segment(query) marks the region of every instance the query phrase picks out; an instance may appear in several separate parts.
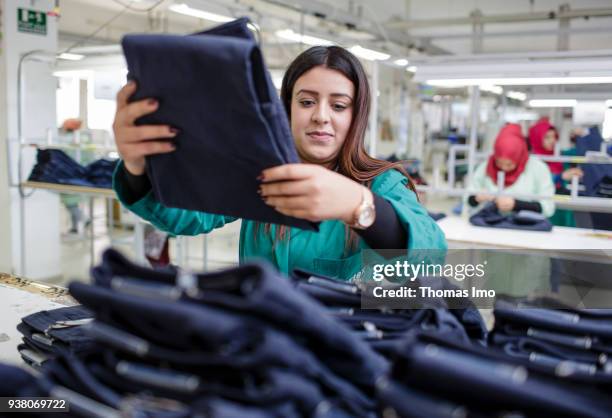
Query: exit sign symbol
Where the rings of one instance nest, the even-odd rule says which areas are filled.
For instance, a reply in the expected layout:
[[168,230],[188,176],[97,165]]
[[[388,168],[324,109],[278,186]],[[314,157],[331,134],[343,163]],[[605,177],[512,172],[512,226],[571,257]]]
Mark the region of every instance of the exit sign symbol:
[[36,34],[41,35],[46,35],[47,31],[47,17],[45,12],[22,8],[18,8],[17,12],[17,16],[18,30],[20,32]]

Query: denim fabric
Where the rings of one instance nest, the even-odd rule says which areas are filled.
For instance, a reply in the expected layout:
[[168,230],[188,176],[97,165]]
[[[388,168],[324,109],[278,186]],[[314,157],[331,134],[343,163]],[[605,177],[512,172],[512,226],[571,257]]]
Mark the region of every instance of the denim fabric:
[[92,349],[94,344],[93,340],[84,333],[82,324],[88,320],[93,318],[93,313],[87,309],[81,306],[73,306],[69,307],[40,311],[29,315],[22,318],[22,322],[17,327],[18,331],[23,334],[25,340],[42,351],[51,354],[57,354],[61,352],[69,352],[76,353],[85,352]]
[[[102,323],[94,322],[88,331],[92,337],[108,346],[140,358],[171,364],[179,369],[188,370],[195,367],[216,366],[251,369],[278,365],[295,371],[317,381],[328,390],[331,395],[339,398],[356,414],[362,415],[373,407],[372,402],[358,389],[333,373],[316,358],[285,335],[255,319],[202,304],[165,302],[158,299],[145,299],[98,287],[75,283],[70,286],[71,294],[83,304],[94,310]],[[178,323],[182,324],[179,330],[175,329]],[[195,349],[194,342],[199,342]]]
[[[612,164],[581,164],[584,175],[582,179],[585,189],[585,195],[590,196],[608,198],[612,197],[612,190],[610,187],[610,180],[612,177]],[[612,214],[608,213],[590,212],[591,222],[592,229],[612,230]]]
[[0,386],[0,396],[5,397],[37,397],[46,396],[46,394],[37,381],[35,376],[29,373],[22,368],[11,365],[0,363]]
[[568,349],[530,337],[510,337],[499,334],[495,334],[492,341],[507,355],[525,360],[533,364],[533,368],[549,375],[586,384],[606,386],[612,389],[612,367],[606,355],[593,352]]
[[523,359],[543,371],[555,376],[597,385],[610,387],[612,383],[612,362],[608,359],[612,353],[612,339],[609,332],[612,326],[612,309],[582,309],[570,308],[553,299],[541,298],[530,301],[516,301],[498,300],[494,311],[495,317],[495,326],[490,338],[490,344],[503,350],[506,354]]
[[393,416],[405,418],[450,418],[465,417],[467,412],[465,407],[459,404],[454,404],[436,396],[435,394],[416,390],[407,386],[387,378],[381,378],[377,384],[377,398],[381,406],[383,416]]
[[537,307],[533,308],[529,308],[525,306],[518,306],[505,300],[498,300],[495,305],[494,312],[496,323],[502,325],[506,323],[520,324],[548,330],[601,338],[606,339],[612,339],[612,321],[607,317],[603,315],[610,310],[603,310],[600,315],[586,313],[589,311],[572,310],[574,311],[548,309]]
[[327,306],[340,307],[350,307],[359,308],[361,305],[361,292],[358,286],[354,284],[342,282],[322,275],[313,273],[300,269],[294,269],[291,273],[291,278],[296,288],[301,292],[306,294]]
[[112,176],[118,160],[99,160],[92,163],[85,167],[82,166],[61,150],[51,149],[38,149],[37,154],[37,162],[33,168],[29,178],[30,181],[35,181],[92,187],[105,188],[112,188]]
[[[337,374],[356,384],[373,387],[376,380],[388,370],[388,363],[328,313],[323,306],[298,291],[267,264],[247,264],[242,266],[213,273],[196,275],[195,280],[197,284],[194,288],[186,290],[181,296],[184,300],[195,302],[194,309],[208,305],[230,310],[263,320],[292,335],[318,356],[318,358]],[[119,261],[122,257],[115,252],[108,252],[103,258],[102,266],[93,272],[94,279],[100,284],[113,287],[113,277],[130,277],[174,284],[178,280],[175,275],[157,272],[147,275],[148,270],[135,266],[127,260]]]
[[[97,356],[79,357],[66,357],[60,356],[45,365],[43,372],[46,378],[54,384],[61,384],[72,390],[103,404],[114,408],[118,417],[143,418],[163,418],[220,417],[239,417],[244,416],[260,418],[300,417],[293,405],[287,403],[283,405],[268,405],[262,408],[244,406],[227,400],[206,395],[193,398],[189,403],[175,400],[171,398],[157,397],[149,391],[144,391],[142,386],[126,383],[126,378],[115,374],[102,366]],[[87,417],[98,416],[90,412],[83,415]]]
[[97,187],[108,188],[112,188],[112,179],[113,173],[119,160],[100,159],[91,163],[85,167],[86,173],[86,179],[91,185],[95,185]]
[[608,416],[612,403],[604,392],[550,377],[536,370],[529,368],[529,364],[519,359],[475,345],[468,345],[431,334],[416,334],[407,339],[400,356],[394,364],[393,378],[418,390],[433,391],[438,395],[452,401],[472,405],[477,405],[479,409],[492,411],[517,411],[532,416],[569,416],[604,417]]
[[147,157],[147,170],[156,199],[165,206],[192,210],[293,226],[309,230],[317,230],[318,224],[283,215],[264,203],[257,193],[258,185],[257,177],[263,169],[283,164],[299,162],[289,127],[286,113],[277,95],[266,69],[260,49],[248,34],[247,19],[242,19],[219,28],[189,36],[165,35],[128,35],[123,38],[122,45],[129,71],[129,76],[138,82],[138,90],[132,100],[154,97],[161,103],[157,111],[138,120],[137,124],[168,124],[182,131],[175,139],[177,150],[171,153]]
[[[224,374],[239,370],[249,371],[274,367],[281,367],[312,379],[325,388],[331,399],[338,399],[341,404],[356,415],[363,415],[374,407],[373,403],[358,389],[333,374],[318,362],[314,357],[280,333],[276,333],[269,329],[250,347],[248,352],[242,354],[236,353],[230,356],[223,353],[211,353],[171,349],[149,343],[137,336],[115,329],[104,324],[95,323],[91,328],[92,333],[104,347],[105,352],[118,351],[117,358],[130,361],[134,359],[152,364],[160,363],[170,365],[177,371],[206,374],[212,369],[222,369]],[[147,343],[147,351],[137,349]]]
[[[59,384],[86,397],[110,407],[116,411],[117,417],[150,418],[186,418],[196,416],[188,406],[177,401],[158,399],[147,394],[132,396],[127,396],[102,382],[91,371],[92,360],[87,358],[60,356],[45,364],[43,371],[45,377],[54,384]],[[90,417],[95,415],[90,413],[85,415]]]
[[[604,197],[602,196],[598,196],[599,186],[606,177],[612,177],[612,164],[582,164],[581,168],[584,174],[581,182],[584,184],[585,188],[584,194],[588,196],[593,196]],[[605,183],[604,184],[604,191],[605,189]]]
[[[291,273],[296,288],[314,298],[328,307],[332,313],[349,324],[358,324],[362,321],[370,321],[382,331],[389,331],[390,321],[396,324],[396,331],[403,326],[405,331],[414,325],[406,322],[407,318],[412,318],[419,313],[418,309],[397,310],[383,309],[381,311],[360,309],[361,305],[361,291],[357,285],[348,283],[339,283],[335,280],[324,276],[307,272],[303,270],[296,269]],[[456,332],[457,338],[463,339],[467,337],[481,343],[485,342],[487,334],[487,329],[481,314],[470,300],[440,299],[435,307],[431,307],[436,313],[429,312],[430,306],[423,306],[424,311],[430,314],[429,318],[434,318],[428,326],[449,332]],[[457,287],[444,278],[434,277],[419,277],[416,282],[418,286],[426,286],[436,289],[448,289]],[[450,314],[457,319],[449,318]],[[452,309],[446,310],[449,305]]]
[[546,218],[539,214],[535,213],[529,213],[529,211],[524,211],[507,215],[504,215],[499,212],[494,204],[487,204],[482,210],[471,216],[469,220],[472,225],[486,227],[508,229],[513,229],[533,231],[552,231],[552,224]]
[[597,126],[589,127],[589,133],[582,137],[576,138],[576,154],[580,156],[585,156],[587,151],[594,151],[599,152],[601,149],[601,144],[603,141],[601,134]]
[[[59,399],[64,399],[68,402],[70,409],[70,413],[60,412],[45,412],[45,414],[20,412],[19,416],[24,418],[33,417],[58,418],[64,418],[67,416],[74,416],[92,418],[104,417],[108,418],[115,417],[115,415],[102,414],[110,412],[104,406],[92,400],[79,395],[53,383],[43,376],[35,376],[18,367],[0,363],[0,396],[5,397],[55,397]],[[118,414],[115,418],[119,418]]]
[[122,361],[116,361],[106,369],[114,370],[114,377],[110,375],[110,382],[114,385],[120,381],[129,381],[134,392],[147,391],[159,396],[165,396],[188,403],[202,396],[219,396],[223,398],[264,408],[292,404],[305,416],[317,416],[316,410],[324,411],[332,407],[319,388],[314,382],[294,373],[274,368],[270,368],[253,371],[233,370],[225,368],[196,374],[187,372],[179,373],[172,369],[156,367],[145,363]]
[[37,162],[29,176],[29,180],[34,181],[57,183],[69,181],[71,179],[84,179],[85,175],[85,168],[79,164],[61,150],[51,149],[37,149]]

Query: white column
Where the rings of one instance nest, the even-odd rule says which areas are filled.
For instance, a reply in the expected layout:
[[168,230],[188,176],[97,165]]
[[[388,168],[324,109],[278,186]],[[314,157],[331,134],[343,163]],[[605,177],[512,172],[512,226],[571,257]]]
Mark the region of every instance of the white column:
[[[47,129],[56,129],[55,89],[57,81],[52,77],[53,57],[57,50],[57,18],[46,14],[54,8],[54,0],[0,0],[2,33],[0,67],[0,150],[0,272],[12,272],[29,278],[38,279],[60,275],[60,232],[59,228],[60,208],[58,195],[39,190],[22,202],[17,187],[8,186],[18,180],[18,163],[20,152],[22,156],[22,176],[26,179],[36,158],[33,149],[21,149],[18,142],[19,132],[26,141],[38,140],[46,143]],[[18,125],[18,75],[19,63],[23,55],[35,50],[45,51],[46,54],[31,54],[22,63],[22,123]]]

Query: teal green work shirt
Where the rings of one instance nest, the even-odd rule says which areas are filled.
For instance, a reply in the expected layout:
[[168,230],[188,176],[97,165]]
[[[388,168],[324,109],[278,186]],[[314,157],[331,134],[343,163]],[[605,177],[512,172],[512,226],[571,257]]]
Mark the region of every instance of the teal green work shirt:
[[[240,263],[256,258],[262,258],[271,262],[284,274],[290,273],[293,269],[298,268],[348,281],[361,269],[361,250],[371,248],[359,237],[357,248],[350,249],[347,243],[347,226],[339,220],[329,220],[321,222],[319,233],[290,227],[288,237],[279,241],[275,238],[278,225],[271,225],[270,233],[266,233],[262,223],[244,219],[241,226],[239,246],[239,257]],[[417,200],[415,193],[406,187],[408,179],[398,171],[391,169],[377,176],[373,181],[371,187],[372,191],[392,204],[401,223],[408,233],[407,249],[446,250],[446,241],[442,231]],[[240,218],[166,207],[156,200],[152,191],[136,202],[129,204],[125,201],[126,182],[119,173],[122,168],[122,162],[114,173],[113,186],[119,199],[125,207],[140,217],[148,221],[161,230],[174,235],[197,235],[210,232]]]

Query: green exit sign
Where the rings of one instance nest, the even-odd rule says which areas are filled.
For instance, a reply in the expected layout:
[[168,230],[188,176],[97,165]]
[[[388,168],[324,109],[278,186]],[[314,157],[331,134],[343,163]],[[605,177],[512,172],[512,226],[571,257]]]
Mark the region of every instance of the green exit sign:
[[18,31],[22,32],[42,35],[46,35],[47,31],[47,17],[45,12],[38,11],[27,9],[22,8],[18,8],[17,13]]

